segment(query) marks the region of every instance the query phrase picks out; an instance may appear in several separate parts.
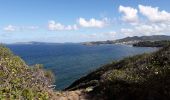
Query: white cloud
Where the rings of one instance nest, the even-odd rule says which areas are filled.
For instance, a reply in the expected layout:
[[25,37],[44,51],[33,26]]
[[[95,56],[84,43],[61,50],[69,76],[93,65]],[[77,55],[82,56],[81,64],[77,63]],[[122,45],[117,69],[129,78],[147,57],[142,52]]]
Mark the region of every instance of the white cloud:
[[17,30],[18,28],[17,27],[12,25],[9,25],[5,27],[4,26],[3,30],[9,32],[13,32]]
[[[125,7],[121,6],[119,7],[119,11],[124,13],[125,15],[121,18],[128,23],[126,27],[128,28],[124,28],[120,29],[120,33],[122,33],[127,36],[132,36],[139,35],[137,36],[148,35],[157,35],[166,34],[170,34],[170,13],[163,10],[161,11],[159,11],[158,7],[153,8],[155,7],[148,6],[138,5],[139,11],[144,17],[145,15],[147,19],[144,19],[141,21],[140,22],[137,14],[138,10],[130,7]],[[137,24],[129,24],[129,22],[135,22],[135,20],[138,21]]]
[[8,25],[2,29],[5,31],[10,32],[19,31],[23,31],[28,30],[26,31],[31,30],[35,30],[39,28],[38,26],[16,26],[12,25]]
[[138,6],[139,8],[140,13],[147,17],[150,21],[155,22],[165,22],[170,21],[170,13],[167,12],[163,10],[161,11],[159,11],[158,7],[155,7],[147,6],[140,5]]
[[48,22],[48,29],[52,31],[56,31],[69,30],[77,30],[78,29],[77,25],[70,25],[66,26],[61,24],[62,23],[56,23],[56,22],[52,20]]
[[104,20],[99,20],[92,18],[88,20],[87,20],[83,18],[79,18],[78,20],[78,24],[82,27],[90,27],[97,28],[101,28],[105,26],[107,21],[107,18],[103,19]]
[[122,15],[122,20],[126,22],[134,23],[138,22],[138,17],[137,13],[138,13],[137,9],[135,9],[131,7],[125,7],[120,5],[119,8],[119,12],[123,13],[124,15],[123,17]]
[[159,23],[159,24],[150,23],[148,24],[143,24],[137,25],[132,28],[128,28],[124,29],[124,28],[121,29],[121,33],[125,34],[127,36],[142,35],[154,35],[169,34],[170,32],[170,25],[168,24]]

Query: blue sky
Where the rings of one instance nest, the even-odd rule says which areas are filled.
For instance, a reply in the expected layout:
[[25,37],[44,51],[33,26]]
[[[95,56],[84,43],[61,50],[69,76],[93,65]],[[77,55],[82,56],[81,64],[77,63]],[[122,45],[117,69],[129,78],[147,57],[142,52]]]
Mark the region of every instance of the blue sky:
[[167,4],[170,4],[170,1],[166,0],[14,0],[0,0],[0,42],[3,43],[28,42],[29,41],[54,42],[82,42],[87,41],[108,40],[112,40],[128,36],[132,36],[153,35],[159,35],[163,34],[168,35],[170,34],[170,6]]

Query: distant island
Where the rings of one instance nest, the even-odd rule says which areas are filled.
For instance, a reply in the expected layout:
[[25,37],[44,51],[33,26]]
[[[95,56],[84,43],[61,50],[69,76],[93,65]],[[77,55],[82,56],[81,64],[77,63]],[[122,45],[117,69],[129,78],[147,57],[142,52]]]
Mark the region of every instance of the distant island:
[[154,35],[150,36],[138,36],[128,37],[121,39],[113,40],[101,41],[87,42],[81,43],[84,45],[94,45],[109,44],[124,44],[131,45],[135,44],[139,42],[148,41],[157,41],[170,40],[170,36],[164,35]]

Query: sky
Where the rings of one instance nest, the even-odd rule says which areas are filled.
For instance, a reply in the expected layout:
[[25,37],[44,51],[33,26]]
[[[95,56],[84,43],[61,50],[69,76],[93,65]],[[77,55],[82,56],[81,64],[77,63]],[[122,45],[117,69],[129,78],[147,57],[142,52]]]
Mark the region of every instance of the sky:
[[57,43],[72,42],[99,41],[104,40],[113,40],[129,36],[158,35],[170,35],[170,0],[0,0],[0,43],[5,43],[28,42],[32,41],[43,42],[53,42]]

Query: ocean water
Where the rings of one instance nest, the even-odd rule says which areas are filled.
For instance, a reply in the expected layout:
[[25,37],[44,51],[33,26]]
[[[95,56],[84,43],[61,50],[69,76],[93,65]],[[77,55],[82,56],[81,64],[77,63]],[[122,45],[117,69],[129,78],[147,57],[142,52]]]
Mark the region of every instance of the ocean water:
[[14,53],[24,59],[28,65],[41,64],[43,64],[45,69],[51,70],[54,74],[56,78],[56,83],[55,81],[56,89],[63,89],[69,85],[77,79],[78,79],[83,76],[105,64],[112,62],[114,60],[119,60],[124,58],[125,57],[134,55],[139,54],[150,52],[157,50],[156,48],[142,47],[133,47],[125,45],[107,45],[87,46],[79,44],[24,44],[20,45],[15,44],[11,45],[7,45]]

